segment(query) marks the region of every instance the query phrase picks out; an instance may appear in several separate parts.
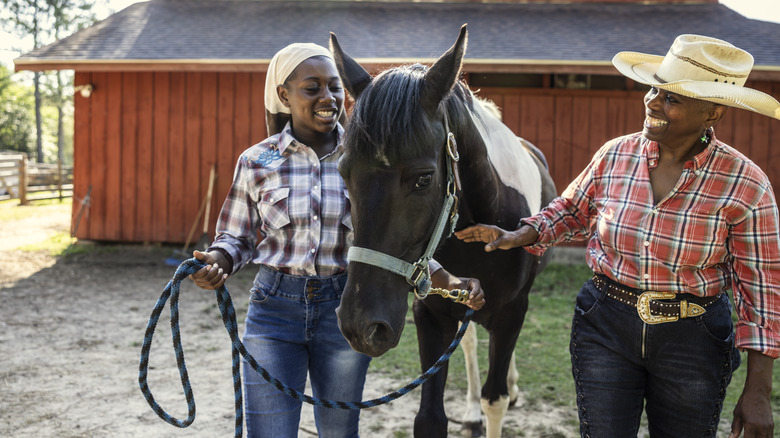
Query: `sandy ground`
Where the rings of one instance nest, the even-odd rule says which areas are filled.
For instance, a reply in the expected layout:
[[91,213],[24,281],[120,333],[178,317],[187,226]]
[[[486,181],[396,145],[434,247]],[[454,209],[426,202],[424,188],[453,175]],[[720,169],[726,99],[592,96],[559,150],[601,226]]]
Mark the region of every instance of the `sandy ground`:
[[[141,345],[151,310],[175,269],[165,263],[171,249],[137,246],[93,248],[91,252],[58,259],[43,251],[22,251],[17,247],[48,238],[53,233],[70,229],[69,213],[59,211],[33,218],[0,224],[0,240],[3,244],[6,265],[0,274],[0,437],[233,437],[233,396],[229,340],[220,319],[214,295],[184,283],[181,290],[180,317],[186,361],[197,405],[196,421],[188,428],[179,429],[160,420],[147,404],[138,387],[138,368]],[[167,306],[157,328],[151,355],[149,383],[156,399],[174,417],[187,418],[187,406],[182,392],[171,345]],[[536,406],[533,413],[523,409],[522,401],[508,412],[503,437],[572,437],[576,412]],[[412,437],[412,425],[419,401],[419,389],[392,403],[364,411],[361,415],[361,437]],[[406,384],[370,370],[363,399],[377,398]],[[243,316],[252,273],[241,273],[229,283],[240,320]],[[451,390],[445,394],[447,412],[450,417],[450,436],[458,436],[463,391]],[[316,436],[310,406],[305,406],[299,437]],[[451,360],[463,360],[457,352]]]

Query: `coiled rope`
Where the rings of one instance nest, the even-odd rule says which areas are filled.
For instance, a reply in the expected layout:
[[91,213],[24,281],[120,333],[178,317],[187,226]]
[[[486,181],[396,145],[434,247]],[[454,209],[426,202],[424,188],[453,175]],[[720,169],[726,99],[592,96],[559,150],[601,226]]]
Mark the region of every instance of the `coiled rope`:
[[[194,420],[196,409],[194,397],[186,367],[179,326],[179,312],[178,307],[180,286],[183,279],[206,265],[194,257],[181,263],[163,291],[152,312],[147,326],[141,351],[139,370],[139,386],[147,402],[158,416],[171,425],[182,428],[188,427]],[[382,397],[370,400],[354,402],[323,400],[312,397],[289,387],[272,376],[259,364],[246,349],[239,338],[235,310],[228,290],[224,285],[215,291],[223,322],[232,343],[232,364],[235,407],[235,437],[241,437],[243,433],[243,401],[240,371],[240,355],[244,357],[252,368],[260,374],[264,379],[289,396],[315,406],[342,409],[363,409],[382,405],[399,398],[419,386],[440,370],[450,357],[460,342],[474,313],[473,309],[468,309],[462,324],[452,342],[441,357],[424,373],[407,385]],[[157,403],[152,394],[147,382],[149,355],[156,325],[167,300],[170,299],[170,323],[174,350],[182,387],[188,406],[188,417],[182,421],[169,414]]]

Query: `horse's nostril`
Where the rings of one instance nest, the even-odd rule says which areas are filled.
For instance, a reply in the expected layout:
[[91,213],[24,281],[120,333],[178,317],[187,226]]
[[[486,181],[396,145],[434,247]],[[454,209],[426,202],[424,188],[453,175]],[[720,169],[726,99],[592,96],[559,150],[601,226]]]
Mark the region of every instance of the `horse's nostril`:
[[392,344],[394,339],[393,332],[390,326],[383,322],[374,322],[367,327],[365,343],[375,349],[389,349],[388,344]]

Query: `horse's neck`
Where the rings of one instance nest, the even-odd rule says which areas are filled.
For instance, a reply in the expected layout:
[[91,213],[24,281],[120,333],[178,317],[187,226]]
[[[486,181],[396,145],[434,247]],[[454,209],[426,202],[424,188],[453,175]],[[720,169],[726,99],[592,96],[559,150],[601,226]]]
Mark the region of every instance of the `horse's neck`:
[[475,215],[481,215],[480,209],[488,209],[493,212],[502,207],[502,190],[510,188],[515,190],[524,197],[531,214],[535,214],[541,207],[541,178],[539,168],[531,153],[521,145],[516,135],[501,122],[485,111],[467,117],[459,122],[458,143],[462,156],[460,166],[463,183],[464,198],[469,198],[468,204],[475,210]]
[[486,212],[494,212],[499,205],[500,195],[496,189],[500,181],[495,169],[490,162],[484,142],[471,119],[468,118],[459,124],[460,129],[456,136],[460,160],[458,164],[461,182],[460,205],[460,214],[464,221],[471,222]]

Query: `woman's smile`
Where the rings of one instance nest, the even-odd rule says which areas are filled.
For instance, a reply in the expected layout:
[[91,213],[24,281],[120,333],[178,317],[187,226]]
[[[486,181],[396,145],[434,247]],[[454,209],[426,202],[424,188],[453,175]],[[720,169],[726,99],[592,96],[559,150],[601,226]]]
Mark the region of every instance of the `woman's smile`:
[[668,122],[660,119],[655,118],[651,116],[647,115],[644,122],[644,126],[647,128],[657,128],[665,126],[669,123]]

